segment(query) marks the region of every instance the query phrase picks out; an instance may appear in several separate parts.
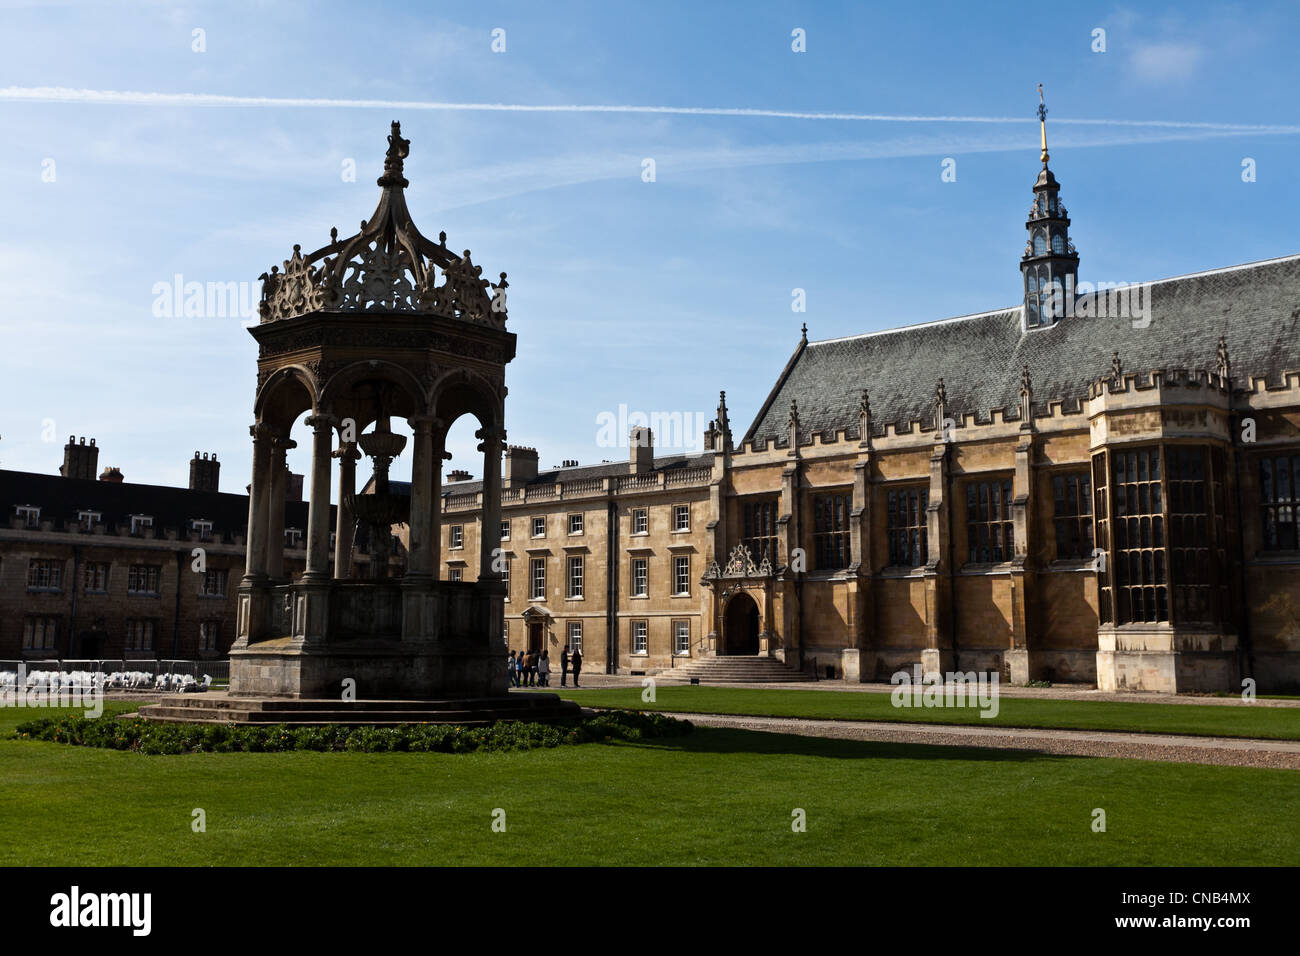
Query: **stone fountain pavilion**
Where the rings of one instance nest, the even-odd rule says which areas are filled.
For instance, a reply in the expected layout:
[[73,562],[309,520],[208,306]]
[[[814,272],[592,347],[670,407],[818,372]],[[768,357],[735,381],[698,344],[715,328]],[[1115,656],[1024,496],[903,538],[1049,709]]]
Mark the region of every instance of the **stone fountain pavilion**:
[[[464,414],[476,418],[483,457],[483,529],[499,528],[506,366],[516,354],[516,336],[507,330],[506,273],[491,283],[466,250],[456,255],[442,233],[436,243],[418,232],[406,207],[403,165],[410,147],[393,122],[376,209],[355,235],[341,239],[333,228],[328,243],[305,256],[297,244],[290,259],[261,276],[260,324],[250,330],[259,348],[245,574],[238,590],[237,639],[232,649],[229,692],[166,700],[148,716],[164,719],[387,722],[447,718],[475,722],[524,710],[536,718],[575,713],[554,695],[508,694],[503,639],[504,587],[494,563],[494,541],[482,534],[476,581],[444,581],[439,574],[441,475],[447,429]],[[298,580],[286,580],[282,568],[286,450],[295,446],[290,429],[306,411],[312,449],[306,569]],[[412,431],[410,497],[388,493],[388,470],[408,441],[390,429],[393,417],[407,420]],[[350,556],[357,526],[370,527],[372,573],[365,580],[350,577]],[[407,566],[401,577],[390,577],[388,555],[394,523],[409,526]],[[373,465],[373,494],[356,494],[356,464],[364,455]],[[339,480],[335,526],[331,528],[332,470],[337,461]]]

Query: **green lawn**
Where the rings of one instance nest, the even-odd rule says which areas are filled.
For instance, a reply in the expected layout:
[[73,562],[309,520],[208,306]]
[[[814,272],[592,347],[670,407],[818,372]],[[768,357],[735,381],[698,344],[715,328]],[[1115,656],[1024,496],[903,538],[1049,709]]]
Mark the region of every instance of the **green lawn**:
[[[211,754],[157,756],[0,738],[0,865],[123,865],[584,864],[1247,865],[1294,864],[1300,857],[1300,829],[1280,824],[1279,811],[1300,799],[1300,773],[1285,771],[1050,756],[1030,753],[865,743],[701,728],[689,736],[640,744],[591,744],[515,753],[435,754]],[[0,710],[0,737],[36,712]],[[1108,833],[1090,830],[1093,808],[1106,810]],[[206,810],[207,832],[191,832],[192,809]],[[791,832],[793,809],[806,810],[807,833]],[[491,831],[493,809],[505,810],[507,833]]]
[[998,716],[984,719],[977,708],[895,708],[888,693],[738,688],[707,686],[657,686],[655,703],[643,701],[641,688],[549,689],[586,706],[701,713],[850,720],[893,721],[1009,727],[1123,731],[1300,740],[1300,708],[1087,701],[1000,697]]

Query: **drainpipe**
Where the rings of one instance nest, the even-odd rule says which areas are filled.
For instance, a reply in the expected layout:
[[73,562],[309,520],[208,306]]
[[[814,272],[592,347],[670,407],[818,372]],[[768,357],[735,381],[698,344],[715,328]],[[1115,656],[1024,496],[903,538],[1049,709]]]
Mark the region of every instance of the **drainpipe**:
[[177,550],[176,554],[177,566],[177,576],[173,625],[172,659],[178,658],[181,600],[181,585],[184,575],[184,568],[186,552]]
[[617,674],[618,652],[618,642],[617,638],[619,585],[618,580],[619,558],[619,520],[617,500],[611,496],[607,509],[607,607],[606,674]]
[[[1248,577],[1245,566],[1245,536],[1241,521],[1244,515],[1241,488],[1241,457],[1236,436],[1240,434],[1240,417],[1230,418],[1233,430],[1229,435],[1230,447],[1233,458],[1234,494],[1237,522],[1234,548],[1238,572],[1240,595],[1240,608],[1237,615],[1239,630],[1238,652],[1239,672],[1246,677],[1254,678],[1254,659],[1250,625],[1250,602],[1248,598]],[[1228,524],[1225,520],[1225,530]]]
[[947,549],[949,560],[949,618],[948,623],[954,671],[960,671],[959,660],[957,616],[958,611],[957,592],[957,562],[954,550],[953,525],[953,515],[956,504],[953,494],[954,483],[951,468],[951,447],[944,467],[944,494],[947,504]]
[[[73,545],[73,552],[74,564],[71,584],[72,590],[69,631],[67,641],[67,657],[73,657],[73,644],[77,631],[77,585],[81,578],[79,570],[81,563],[81,553],[82,549],[80,545]],[[82,650],[78,647],[78,653]]]

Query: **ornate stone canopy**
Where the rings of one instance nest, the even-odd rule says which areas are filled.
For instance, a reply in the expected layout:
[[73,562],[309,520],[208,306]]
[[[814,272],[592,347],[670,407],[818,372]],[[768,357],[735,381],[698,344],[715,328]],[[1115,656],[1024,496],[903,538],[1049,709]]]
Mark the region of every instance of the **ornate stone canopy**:
[[409,155],[410,142],[400,136],[400,123],[393,121],[383,175],[376,181],[383,189],[377,209],[354,236],[339,240],[337,228],[331,230],[331,242],[304,257],[296,243],[291,257],[260,276],[263,286],[259,310],[262,324],[315,312],[409,312],[430,314],[505,329],[507,276],[503,271],[497,284],[481,278],[482,268],[472,262],[470,249],[458,256],[447,247],[445,231],[436,244],[422,235],[413,223],[404,198],[403,160]]
[[[240,591],[239,634],[232,651],[231,694],[325,695],[344,673],[377,697],[445,693],[488,695],[505,691],[498,657],[504,594],[489,538],[481,539],[476,580],[443,580],[440,547],[441,470],[447,432],[463,414],[476,418],[483,456],[484,528],[499,526],[501,454],[504,444],[505,366],[515,357],[515,334],[506,330],[505,273],[496,285],[482,279],[467,250],[459,256],[419,234],[406,207],[403,165],[410,145],[393,122],[377,208],[355,236],[340,240],[334,229],[329,244],[304,257],[299,246],[283,266],[262,275],[261,322],[248,330],[259,346],[246,568]],[[286,448],[304,412],[312,449],[306,569],[297,580],[288,580],[279,561]],[[390,428],[393,419],[406,420],[412,432],[410,495],[397,496],[388,489],[388,464],[407,447],[407,439]],[[358,577],[350,556],[358,526],[369,527],[370,558],[365,578]],[[391,527],[400,522],[408,527],[405,568],[390,566]],[[374,461],[373,491],[356,495],[356,463],[363,456]],[[331,536],[331,468],[337,460],[339,497]]]

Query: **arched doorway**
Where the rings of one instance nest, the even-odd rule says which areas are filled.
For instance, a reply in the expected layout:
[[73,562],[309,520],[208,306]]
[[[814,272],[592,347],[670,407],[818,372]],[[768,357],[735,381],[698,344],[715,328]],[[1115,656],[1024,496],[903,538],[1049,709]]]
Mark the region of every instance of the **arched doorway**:
[[759,610],[751,595],[741,592],[734,595],[727,605],[724,618],[724,639],[722,643],[722,653],[726,655],[757,655],[759,651]]

